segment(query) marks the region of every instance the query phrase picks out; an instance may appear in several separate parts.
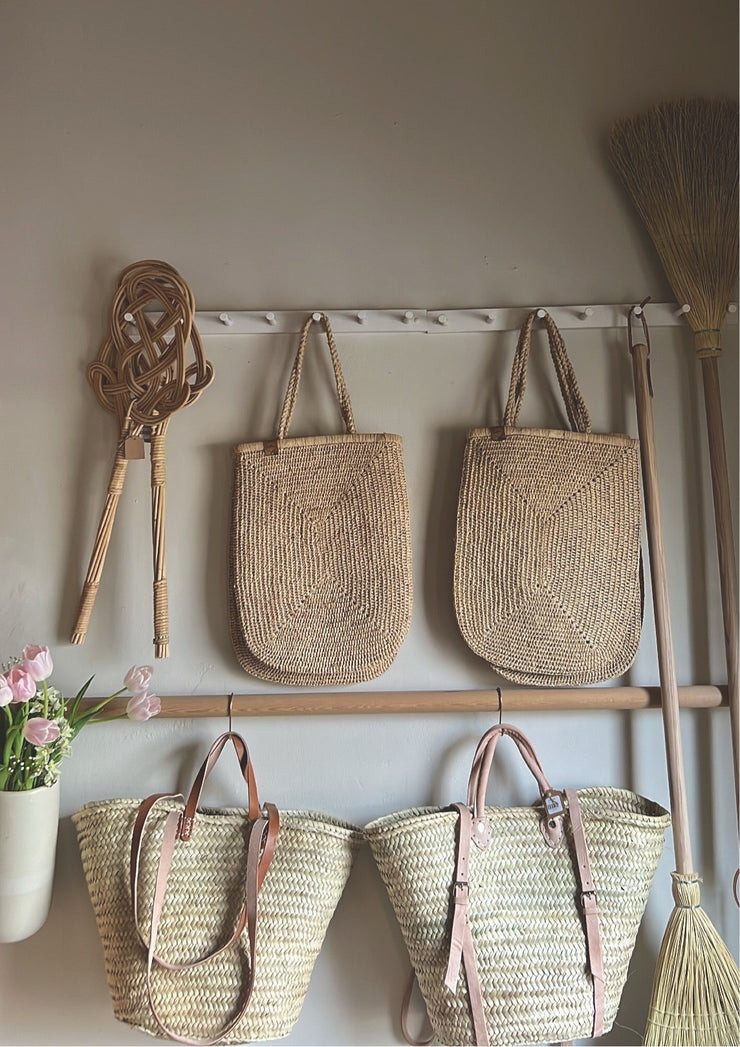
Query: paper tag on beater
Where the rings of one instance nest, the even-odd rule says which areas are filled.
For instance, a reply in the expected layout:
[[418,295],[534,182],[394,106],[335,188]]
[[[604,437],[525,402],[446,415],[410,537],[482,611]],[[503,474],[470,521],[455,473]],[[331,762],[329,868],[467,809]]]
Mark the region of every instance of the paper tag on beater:
[[127,437],[124,442],[123,457],[127,460],[143,459],[145,456],[145,449],[144,440],[139,436]]

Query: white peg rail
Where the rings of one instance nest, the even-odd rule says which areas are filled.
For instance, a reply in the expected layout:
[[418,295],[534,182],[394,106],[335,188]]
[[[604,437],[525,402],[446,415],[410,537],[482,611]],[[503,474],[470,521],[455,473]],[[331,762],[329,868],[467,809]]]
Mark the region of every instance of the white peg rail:
[[[389,333],[442,334],[518,330],[532,309],[547,311],[560,329],[618,328],[627,326],[628,314],[634,303],[624,304],[451,309],[398,308],[394,309],[319,309],[256,311],[226,310],[196,312],[195,322],[201,336],[283,334],[292,334],[300,331],[308,315],[315,312],[326,312],[335,333]],[[669,303],[651,303],[644,308],[650,327],[688,325],[686,315],[690,307]],[[737,303],[729,303],[726,324],[738,326]]]

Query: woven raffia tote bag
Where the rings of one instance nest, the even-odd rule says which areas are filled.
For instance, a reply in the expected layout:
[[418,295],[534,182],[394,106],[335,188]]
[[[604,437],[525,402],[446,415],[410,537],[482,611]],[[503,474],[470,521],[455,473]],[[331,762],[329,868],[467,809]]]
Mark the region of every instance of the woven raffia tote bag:
[[240,444],[234,449],[229,568],[229,612],[232,643],[239,663],[247,672],[264,679],[287,685],[329,685],[362,682],[384,673],[396,656],[410,625],[412,602],[410,522],[401,436],[383,433],[358,433],[329,320],[321,314],[333,365],[338,399],[345,430],[344,434],[289,438],[288,434],[299,385],[308,335],[314,318],[306,319],[282,408],[276,440]]
[[459,629],[468,646],[506,679],[526,685],[570,686],[601,682],[623,674],[637,655],[642,625],[641,518],[638,441],[625,434],[595,434],[560,332],[548,313],[544,318],[552,357],[571,430],[521,428],[516,425],[525,390],[533,324],[538,314],[534,310],[521,327],[502,427],[473,429],[467,434],[458,504],[453,591]]
[[[147,1033],[193,1044],[240,1043],[275,1039],[287,1035],[298,1018],[316,958],[362,839],[360,831],[340,821],[311,812],[279,811],[271,804],[260,806],[249,752],[241,736],[230,731],[215,740],[187,798],[163,793],[143,800],[110,800],[87,804],[74,815],[82,862],[101,940],[115,1017]],[[228,741],[233,742],[248,789],[247,808],[214,809],[199,806],[202,785]]]
[[[529,740],[515,727],[501,723],[482,736],[473,760],[466,801],[447,808],[417,808],[386,816],[365,826],[365,834],[394,908],[437,1040],[443,1044],[531,1044],[589,1038],[607,1032],[614,1022],[636,937],[671,816],[662,807],[631,792],[614,788],[552,789]],[[484,807],[487,782],[496,744],[503,735],[511,736],[537,781],[540,796],[531,808]]]

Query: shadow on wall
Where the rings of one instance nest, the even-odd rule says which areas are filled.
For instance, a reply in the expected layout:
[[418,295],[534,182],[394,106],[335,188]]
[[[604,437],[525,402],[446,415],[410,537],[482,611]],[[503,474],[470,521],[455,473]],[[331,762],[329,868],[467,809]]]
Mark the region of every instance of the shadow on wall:
[[211,464],[208,472],[211,486],[202,508],[209,516],[197,530],[207,535],[205,554],[203,561],[203,606],[208,609],[207,621],[212,643],[226,664],[238,667],[230,641],[230,630],[228,612],[228,584],[229,538],[231,518],[232,444],[212,444],[207,449]]
[[[71,1045],[106,1043],[112,1012],[106,981],[102,947],[87,893],[74,827],[69,817],[60,819],[53,900],[49,915],[43,927],[31,938],[2,948],[8,961],[3,970],[2,991],[6,1001],[2,1006],[3,1026],[7,1017],[25,1025],[18,1043]],[[27,1036],[32,1029],[35,1039]]]

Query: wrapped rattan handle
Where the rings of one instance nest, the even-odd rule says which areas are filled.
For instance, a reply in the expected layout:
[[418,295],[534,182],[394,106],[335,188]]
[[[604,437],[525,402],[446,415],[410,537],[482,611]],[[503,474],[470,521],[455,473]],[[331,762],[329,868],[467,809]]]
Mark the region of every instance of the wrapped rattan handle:
[[302,329],[298,350],[288,383],[278,428],[277,439],[281,440],[287,437],[295,406],[309,331],[314,322],[322,323],[326,334],[334,371],[337,396],[346,432],[352,434],[356,432],[354,419],[349,395],[343,375],[331,326],[327,315],[321,312],[319,320],[315,320],[315,314],[309,315]]
[[502,736],[507,735],[515,742],[522,756],[537,782],[541,796],[545,799],[553,790],[545,775],[534,748],[528,738],[515,726],[503,723],[495,726],[485,733],[478,744],[473,760],[468,784],[467,805],[473,807],[475,820],[483,818],[485,806],[485,799],[490,771],[496,746]]
[[[551,356],[556,372],[561,393],[570,425],[573,431],[588,433],[592,430],[590,416],[580,392],[574,370],[568,356],[563,338],[550,315],[545,312],[544,321],[546,326]],[[504,427],[515,427],[521,407],[526,387],[528,365],[533,324],[538,315],[538,311],[532,311],[527,317],[521,329],[514,357],[508,398],[504,416]]]

